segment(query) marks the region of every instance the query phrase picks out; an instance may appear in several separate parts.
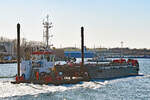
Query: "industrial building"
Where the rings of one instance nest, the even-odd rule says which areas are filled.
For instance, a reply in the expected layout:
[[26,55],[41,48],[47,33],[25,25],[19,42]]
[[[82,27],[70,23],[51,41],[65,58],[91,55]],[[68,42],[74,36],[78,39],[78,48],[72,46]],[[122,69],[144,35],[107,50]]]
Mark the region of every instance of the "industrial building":
[[11,42],[0,42],[0,55],[14,55],[14,44]]

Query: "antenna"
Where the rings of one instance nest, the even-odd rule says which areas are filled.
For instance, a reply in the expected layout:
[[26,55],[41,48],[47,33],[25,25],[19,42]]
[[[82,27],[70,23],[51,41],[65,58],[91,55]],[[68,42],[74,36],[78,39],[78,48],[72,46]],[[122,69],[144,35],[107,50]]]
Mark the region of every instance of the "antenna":
[[44,31],[43,29],[43,38],[45,43],[46,41],[46,48],[49,48],[50,45],[50,49],[52,45],[53,46],[51,43],[49,46],[49,38],[54,36],[52,35],[50,35],[49,30],[49,29],[53,27],[52,24],[52,22],[49,22],[49,15],[46,16],[46,20],[47,21],[43,20]]

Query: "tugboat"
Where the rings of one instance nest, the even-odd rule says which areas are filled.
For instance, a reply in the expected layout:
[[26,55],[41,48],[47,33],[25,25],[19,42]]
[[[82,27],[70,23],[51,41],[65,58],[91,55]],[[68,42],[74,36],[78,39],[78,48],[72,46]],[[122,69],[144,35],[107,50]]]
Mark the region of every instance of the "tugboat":
[[17,54],[18,58],[18,73],[16,77],[16,80],[10,83],[16,84],[23,83],[46,84],[53,84],[57,85],[62,84],[73,84],[77,83],[81,81],[88,81],[98,79],[109,79],[113,78],[122,77],[133,75],[138,75],[139,67],[138,61],[129,59],[129,60],[122,59],[114,60],[106,64],[101,64],[95,63],[97,64],[92,64],[88,63],[84,64],[84,29],[85,28],[81,27],[81,47],[82,59],[81,63],[77,63],[69,62],[68,63],[63,65],[55,64],[55,56],[54,52],[50,49],[48,48],[48,44],[49,28],[51,28],[50,24],[47,19],[44,25],[44,26],[46,29],[46,35],[47,45],[45,50],[38,51],[32,52],[32,57],[26,57],[27,58],[26,60],[22,60],[21,64],[21,68],[20,65],[20,51],[19,53],[20,47],[20,24],[17,24],[18,44]]

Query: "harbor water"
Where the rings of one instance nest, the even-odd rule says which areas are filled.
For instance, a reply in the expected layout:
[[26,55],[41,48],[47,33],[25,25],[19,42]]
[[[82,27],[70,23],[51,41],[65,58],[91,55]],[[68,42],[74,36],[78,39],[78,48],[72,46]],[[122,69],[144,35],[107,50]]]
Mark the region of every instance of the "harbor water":
[[72,84],[68,85],[66,84],[58,86],[50,85],[27,84],[13,84],[9,83],[15,78],[11,78],[16,75],[17,71],[17,64],[0,64],[0,100],[150,100],[150,59],[138,59],[140,66],[139,76],[133,76],[108,80],[98,80],[87,82],[81,82],[77,84]]

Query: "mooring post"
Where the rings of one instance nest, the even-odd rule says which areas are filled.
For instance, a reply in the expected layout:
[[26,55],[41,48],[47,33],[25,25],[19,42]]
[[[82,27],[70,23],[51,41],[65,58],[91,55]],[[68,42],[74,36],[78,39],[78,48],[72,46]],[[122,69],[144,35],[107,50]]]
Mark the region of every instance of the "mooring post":
[[83,68],[84,64],[84,27],[81,27],[81,52],[82,60],[81,65]]
[[18,72],[18,76],[20,76],[20,24],[18,22],[17,27],[17,64]]

